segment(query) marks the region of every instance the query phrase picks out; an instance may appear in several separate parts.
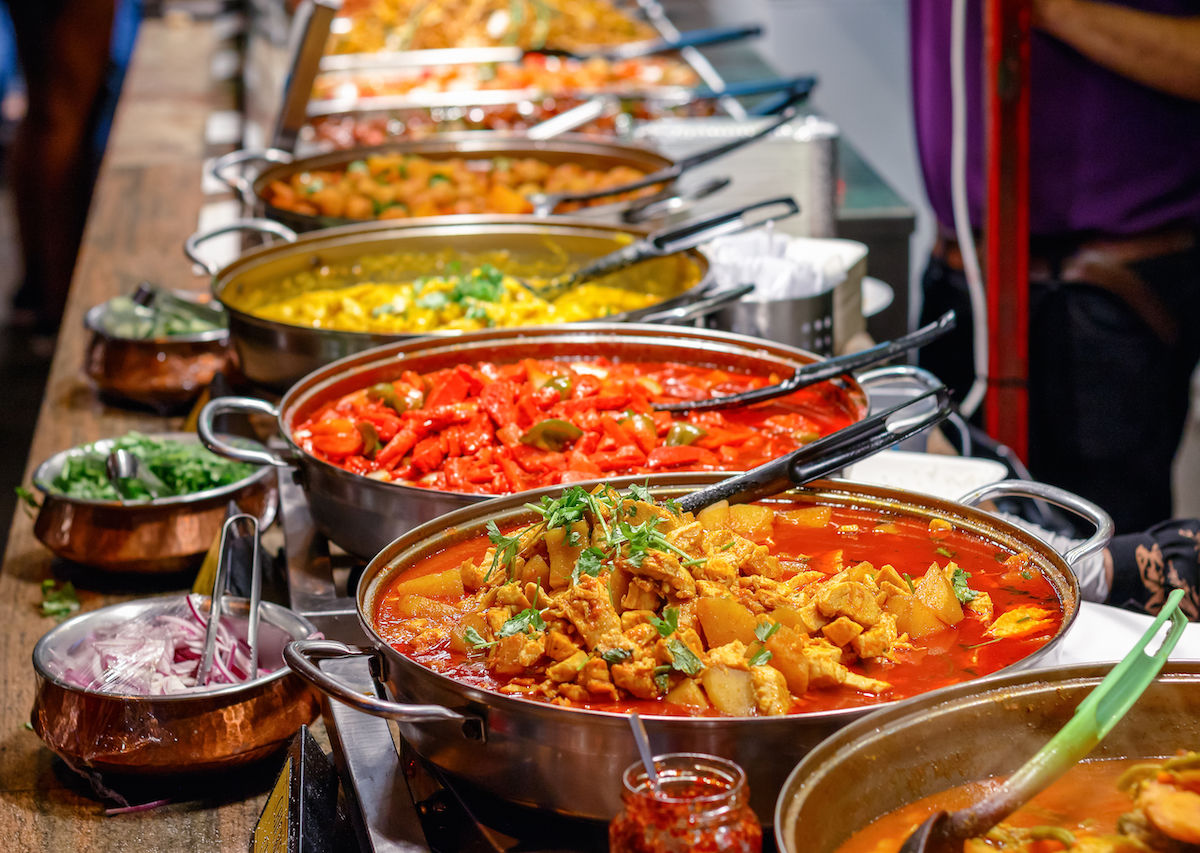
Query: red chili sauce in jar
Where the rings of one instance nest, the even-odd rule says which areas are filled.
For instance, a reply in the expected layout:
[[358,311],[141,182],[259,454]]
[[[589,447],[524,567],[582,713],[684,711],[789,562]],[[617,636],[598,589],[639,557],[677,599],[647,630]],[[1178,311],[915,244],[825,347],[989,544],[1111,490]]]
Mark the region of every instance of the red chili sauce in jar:
[[784,375],[752,375],[719,368],[664,362],[641,362],[596,359],[524,360],[507,364],[464,364],[423,374],[405,371],[399,379],[363,388],[325,404],[295,427],[293,435],[299,446],[319,459],[374,479],[437,490],[477,494],[506,494],[552,485],[617,476],[669,471],[748,470],[858,420],[863,413],[855,398],[833,383],[822,383],[759,405],[707,412],[675,413],[653,411],[653,404],[734,394],[780,382]]

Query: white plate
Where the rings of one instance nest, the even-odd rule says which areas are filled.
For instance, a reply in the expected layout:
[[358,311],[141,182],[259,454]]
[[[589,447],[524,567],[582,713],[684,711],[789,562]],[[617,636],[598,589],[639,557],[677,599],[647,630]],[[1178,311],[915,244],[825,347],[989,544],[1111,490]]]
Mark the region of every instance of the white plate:
[[935,454],[890,450],[884,450],[867,459],[845,468],[845,478],[858,482],[915,491],[949,500],[956,500],[965,494],[981,486],[1004,479],[1008,472],[1003,464],[990,460]]

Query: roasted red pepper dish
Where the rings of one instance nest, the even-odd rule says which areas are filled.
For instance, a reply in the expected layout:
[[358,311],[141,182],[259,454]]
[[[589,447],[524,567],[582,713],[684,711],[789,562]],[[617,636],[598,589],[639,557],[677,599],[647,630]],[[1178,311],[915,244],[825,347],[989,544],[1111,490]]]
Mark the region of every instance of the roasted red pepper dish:
[[1025,553],[1003,552],[939,519],[881,515],[878,511],[785,501],[730,506],[722,501],[693,515],[653,501],[647,490],[635,487],[627,497],[604,485],[591,492],[573,485],[559,498],[533,506],[542,519],[527,527],[502,531],[490,522],[487,535],[458,543],[390,579],[373,600],[374,627],[387,642],[421,664],[471,685],[565,706],[678,715],[777,715],[863,705],[905,697],[989,673],[1023,658],[1048,642],[1061,627],[1063,611],[1054,589]]
[[406,371],[400,379],[363,388],[322,406],[293,429],[294,439],[305,451],[350,471],[388,482],[463,493],[506,494],[550,485],[649,472],[750,469],[857,420],[861,414],[849,394],[826,382],[758,406],[683,415],[652,411],[652,403],[732,394],[778,382],[783,376],[742,374],[716,368],[675,363],[614,361],[594,358],[564,361],[527,359],[507,364],[462,365],[421,375]]

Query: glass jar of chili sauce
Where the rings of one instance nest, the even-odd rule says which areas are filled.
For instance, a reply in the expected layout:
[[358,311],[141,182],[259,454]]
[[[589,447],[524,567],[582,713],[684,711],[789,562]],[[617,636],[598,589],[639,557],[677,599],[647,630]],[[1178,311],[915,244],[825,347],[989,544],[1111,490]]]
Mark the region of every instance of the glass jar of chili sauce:
[[631,765],[623,774],[623,810],[609,825],[610,853],[673,853],[687,851],[718,851],[734,853],[760,853],[762,846],[762,829],[757,817],[748,804],[749,791],[744,771],[735,763],[715,756],[690,753],[675,753],[655,757],[655,764],[659,779],[658,790],[652,785],[642,763]]

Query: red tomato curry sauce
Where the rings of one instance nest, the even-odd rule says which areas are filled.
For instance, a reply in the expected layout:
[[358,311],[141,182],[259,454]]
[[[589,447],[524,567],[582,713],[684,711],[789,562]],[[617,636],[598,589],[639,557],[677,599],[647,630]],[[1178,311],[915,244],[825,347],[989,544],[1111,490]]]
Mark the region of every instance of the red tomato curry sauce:
[[[899,644],[886,659],[858,660],[844,659],[851,672],[890,683],[890,689],[874,694],[841,686],[812,689],[793,700],[789,713],[817,712],[897,700],[995,672],[1035,652],[1049,642],[1062,627],[1063,608],[1055,589],[1025,553],[1015,553],[944,522],[839,505],[825,506],[801,500],[757,502],[776,511],[771,537],[756,539],[783,563],[831,577],[864,561],[879,567],[891,565],[911,588],[934,563],[943,568],[951,561],[964,571],[970,592],[990,597],[990,618],[965,618],[957,624]],[[451,632],[462,616],[461,602],[448,600],[414,614],[405,597],[388,591],[413,578],[445,572],[469,559],[479,560],[490,546],[486,535],[452,545],[391,578],[374,599],[372,617],[376,631],[399,652],[438,672],[475,687],[501,691],[509,680],[493,677],[477,654],[455,650],[453,642],[414,645],[404,639],[413,633],[406,623],[415,615]],[[716,710],[676,706],[660,698],[656,701],[588,702],[570,704],[604,711],[696,716],[720,715]],[[795,524],[788,511],[795,516],[820,513],[816,527],[805,520]],[[1035,607],[1041,610],[1041,616],[1028,617]]]
[[422,374],[406,370],[399,379],[363,388],[327,403],[294,428],[294,439],[304,450],[341,468],[388,482],[459,493],[506,494],[557,484],[662,471],[748,470],[858,420],[863,413],[854,398],[834,383],[822,383],[766,403],[723,411],[688,413],[655,412],[651,404],[734,394],[776,383],[786,377],[777,374],[751,375],[718,368],[666,362],[633,362],[595,358],[574,360],[524,360],[507,364],[466,364]]

